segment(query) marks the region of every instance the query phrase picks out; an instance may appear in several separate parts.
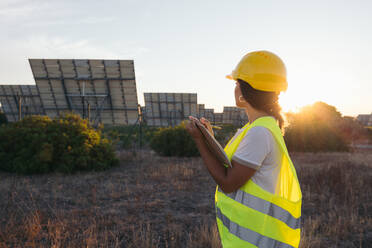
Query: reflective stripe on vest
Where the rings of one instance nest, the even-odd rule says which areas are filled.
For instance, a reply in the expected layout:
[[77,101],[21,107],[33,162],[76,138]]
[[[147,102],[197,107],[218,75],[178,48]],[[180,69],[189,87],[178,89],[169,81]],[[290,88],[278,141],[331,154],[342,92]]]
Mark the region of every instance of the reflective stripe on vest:
[[260,248],[266,248],[270,247],[281,248],[293,248],[293,246],[289,245],[262,235],[247,228],[245,228],[232,221],[222,214],[220,209],[217,206],[216,211],[216,213],[217,217],[221,220],[224,226],[228,229],[230,233],[247,242]]
[[[296,218],[293,216],[286,210],[268,201],[266,201],[251,194],[245,192],[240,189],[236,191],[225,195],[238,202],[246,206],[275,218],[283,222],[288,226],[293,229],[300,228],[301,222],[301,218]],[[218,191],[223,193],[219,188]]]
[[216,192],[216,211],[218,228],[222,244],[224,248],[232,247],[287,248],[298,248],[300,239],[301,211],[301,206],[302,196],[295,169],[291,161],[284,143],[283,137],[275,119],[271,117],[260,117],[251,124],[247,124],[242,128],[244,129],[234,140],[230,140],[228,144],[224,149],[230,160],[231,160],[239,144],[249,129],[255,126],[262,126],[270,130],[281,151],[281,161],[279,179],[277,189],[279,195],[275,195],[265,190],[250,180],[235,192],[226,194],[217,187]]

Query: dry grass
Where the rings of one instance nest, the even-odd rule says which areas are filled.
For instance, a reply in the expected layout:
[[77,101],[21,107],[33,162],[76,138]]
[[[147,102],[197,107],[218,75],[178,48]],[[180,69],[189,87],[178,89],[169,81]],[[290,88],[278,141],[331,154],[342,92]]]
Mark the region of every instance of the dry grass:
[[293,154],[294,163],[298,166],[299,181],[300,180],[303,193],[303,225],[302,248],[313,247],[370,247],[372,241],[372,154],[364,153],[335,153],[331,154]]
[[[214,198],[215,184],[198,158],[163,158],[146,151],[134,157],[131,153],[120,153],[122,166],[104,172],[94,173],[80,173],[68,176],[59,174],[26,176],[17,176],[4,173],[0,173],[0,247],[183,247],[221,247],[215,223]],[[372,153],[353,153],[309,154],[299,153],[292,156],[298,171],[304,197],[303,206],[303,223],[301,247],[368,247],[372,242]]]

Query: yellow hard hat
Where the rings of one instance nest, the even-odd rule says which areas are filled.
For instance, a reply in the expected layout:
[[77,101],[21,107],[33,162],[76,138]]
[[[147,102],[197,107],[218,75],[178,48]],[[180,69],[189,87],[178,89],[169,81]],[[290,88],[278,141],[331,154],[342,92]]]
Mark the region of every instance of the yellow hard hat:
[[251,85],[255,89],[263,91],[275,92],[286,91],[288,85],[286,77],[286,68],[282,60],[278,56],[271,52],[267,51],[255,51],[249,53],[244,56],[236,67],[231,74],[226,76],[229,79],[235,80],[239,79],[243,80]]

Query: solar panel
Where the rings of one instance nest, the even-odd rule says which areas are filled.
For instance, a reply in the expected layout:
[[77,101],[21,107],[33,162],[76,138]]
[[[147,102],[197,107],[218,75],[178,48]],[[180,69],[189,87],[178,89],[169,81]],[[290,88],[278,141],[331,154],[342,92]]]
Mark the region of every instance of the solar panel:
[[215,125],[217,123],[222,123],[223,121],[223,113],[214,113],[214,121]]
[[357,116],[357,120],[363,125],[368,126],[369,124],[372,125],[372,114],[361,114]]
[[223,112],[223,117],[222,122],[225,124],[242,125],[248,122],[248,118],[244,110],[244,109],[239,108],[235,107],[224,107]]
[[37,86],[35,85],[0,85],[0,101],[2,109],[7,117],[8,121],[12,121],[11,122],[19,120],[19,115],[21,112],[21,118],[28,115],[37,115],[44,114],[44,110],[43,105],[41,101]]
[[186,119],[191,115],[196,116],[197,114],[197,93],[144,93],[145,103],[145,120],[149,126],[172,126],[180,124],[180,122]]
[[205,118],[209,120],[209,121],[214,123],[215,121],[215,116],[214,109],[206,109],[204,104],[198,104],[198,118],[204,117]]
[[59,116],[64,112],[75,112],[85,118],[89,117],[93,123],[102,123],[111,125],[132,124],[136,123],[138,116],[138,103],[133,60],[98,60],[76,59],[28,59],[37,85],[40,91],[40,97],[44,105],[45,111],[48,116],[53,117]]

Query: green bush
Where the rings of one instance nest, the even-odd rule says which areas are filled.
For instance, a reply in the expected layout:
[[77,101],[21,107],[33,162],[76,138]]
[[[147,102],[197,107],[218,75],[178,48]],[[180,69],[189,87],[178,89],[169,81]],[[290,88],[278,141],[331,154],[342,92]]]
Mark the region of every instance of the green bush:
[[80,171],[92,170],[97,171],[109,168],[118,164],[118,160],[116,157],[111,141],[107,139],[103,138],[100,130],[96,130],[89,126],[87,120],[82,119],[77,115],[71,114],[67,114],[62,117],[53,120],[46,116],[29,116],[18,122],[10,123],[0,130],[0,170],[22,174],[45,173],[56,171],[60,172],[69,173]]
[[222,147],[226,147],[225,146],[228,142],[234,135],[236,133],[237,129],[243,127],[230,124],[223,124],[219,125],[222,128],[220,129],[215,129],[214,131],[214,135],[216,139],[221,145]]
[[113,140],[123,149],[128,149],[132,148],[139,147],[141,142],[142,147],[148,147],[152,138],[154,134],[159,128],[154,127],[150,127],[146,125],[142,125],[141,130],[139,125],[126,126],[114,126],[107,128],[103,130],[104,135]]
[[199,154],[196,145],[191,137],[187,132],[185,128],[185,123],[182,123],[178,126],[172,127],[162,128],[155,132],[151,140],[150,145],[153,150],[159,154],[163,156],[186,156],[184,157],[198,156]]
[[306,106],[298,113],[291,113],[287,115],[287,117],[289,124],[285,129],[285,134],[284,136],[288,150],[293,151],[314,152],[329,151],[349,151],[350,135],[350,120],[347,118],[343,118],[336,108],[320,101],[312,105]]

